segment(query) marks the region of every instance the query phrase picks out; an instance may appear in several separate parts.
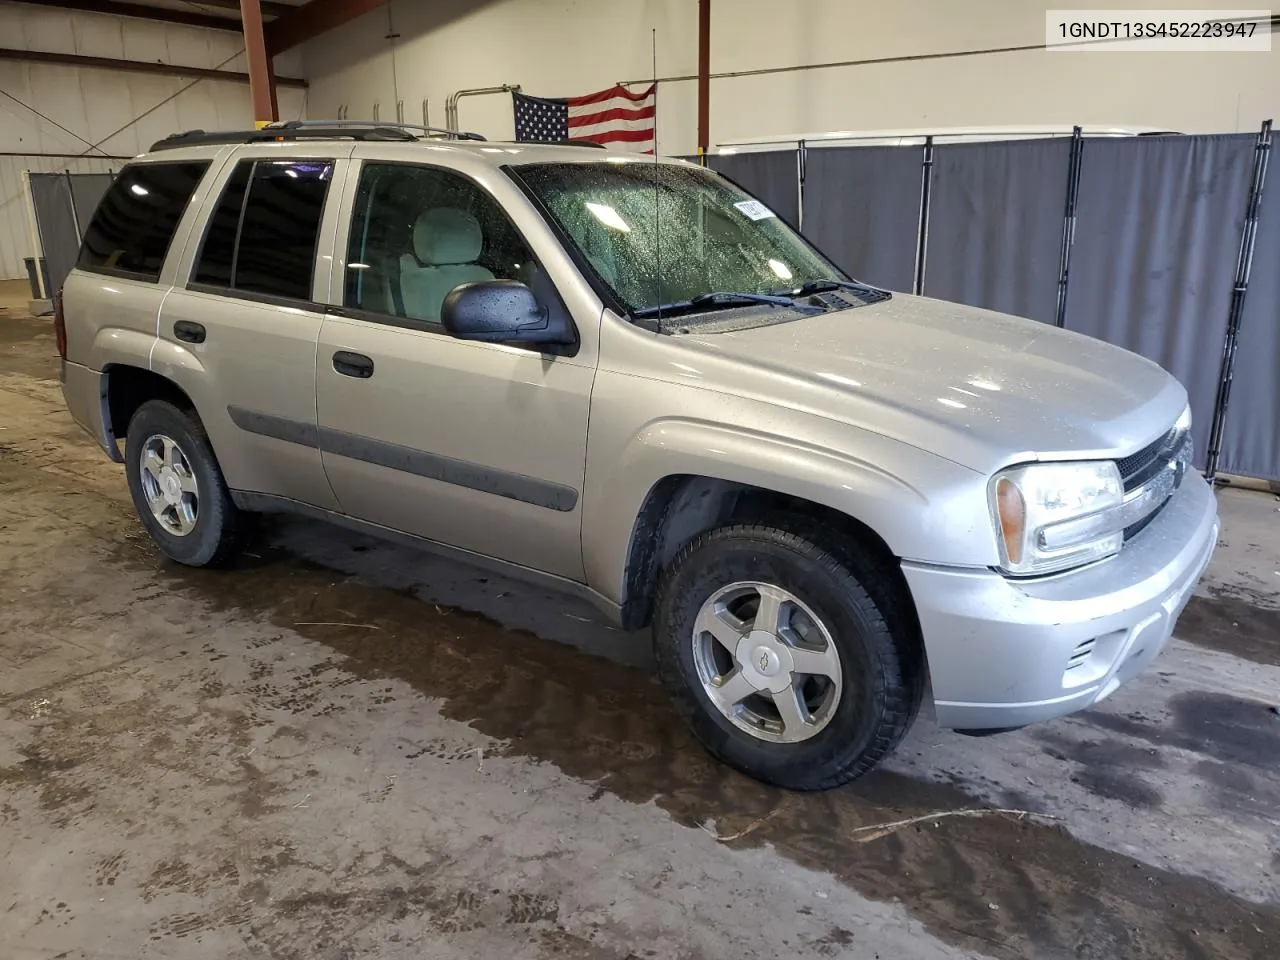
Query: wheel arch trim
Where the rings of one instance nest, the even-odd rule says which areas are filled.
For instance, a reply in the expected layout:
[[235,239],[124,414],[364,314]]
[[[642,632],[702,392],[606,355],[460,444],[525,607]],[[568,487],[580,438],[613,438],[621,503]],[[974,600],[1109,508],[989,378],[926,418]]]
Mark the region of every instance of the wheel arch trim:
[[[624,605],[628,590],[627,566],[637,537],[645,536],[645,508],[656,492],[669,493],[675,478],[696,477],[723,484],[751,487],[802,500],[840,512],[872,530],[898,558],[926,555],[932,538],[930,529],[946,500],[924,494],[925,481],[938,479],[966,489],[982,485],[976,473],[914,448],[906,450],[895,444],[896,463],[905,463],[921,481],[913,483],[865,458],[754,430],[685,418],[672,418],[653,422],[640,429],[603,470],[589,461],[587,506],[583,526],[596,532],[584,538],[584,557],[590,585],[612,600]],[[989,527],[984,497],[971,512]],[[967,528],[977,521],[971,516],[959,524]]]

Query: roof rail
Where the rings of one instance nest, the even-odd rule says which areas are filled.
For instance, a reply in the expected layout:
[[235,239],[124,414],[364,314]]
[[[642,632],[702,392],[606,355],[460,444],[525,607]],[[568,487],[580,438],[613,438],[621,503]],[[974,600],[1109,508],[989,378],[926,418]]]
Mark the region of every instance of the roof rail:
[[311,139],[349,139],[361,141],[414,141],[420,138],[411,131],[420,130],[427,136],[440,136],[458,139],[485,140],[480,134],[456,132],[409,124],[355,120],[310,120],[272,123],[255,130],[219,131],[191,130],[174,134],[152,144],[151,152],[191,146],[240,144]]
[[306,130],[312,128],[385,128],[409,131],[421,131],[429,135],[434,135],[448,138],[479,141],[486,141],[485,137],[477,133],[466,131],[455,131],[444,128],[399,122],[389,122],[354,119],[340,119],[334,120],[318,119],[280,122],[269,124],[262,129]]

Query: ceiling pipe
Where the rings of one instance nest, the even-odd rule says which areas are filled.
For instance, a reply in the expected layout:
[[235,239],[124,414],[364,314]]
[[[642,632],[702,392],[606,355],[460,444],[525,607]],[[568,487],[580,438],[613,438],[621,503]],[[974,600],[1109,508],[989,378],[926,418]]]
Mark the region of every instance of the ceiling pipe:
[[446,128],[450,131],[456,133],[461,132],[459,124],[458,101],[464,97],[515,92],[520,92],[522,88],[518,85],[503,84],[496,86],[458,90],[447,98],[445,107],[446,115]]

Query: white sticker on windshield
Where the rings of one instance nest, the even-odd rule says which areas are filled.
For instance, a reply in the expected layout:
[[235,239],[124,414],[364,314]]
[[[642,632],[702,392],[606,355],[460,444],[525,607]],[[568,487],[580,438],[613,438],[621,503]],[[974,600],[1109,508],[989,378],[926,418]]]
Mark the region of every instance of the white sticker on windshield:
[[736,208],[753,221],[757,221],[774,217],[777,215],[759,200],[749,200],[740,202],[733,204]]

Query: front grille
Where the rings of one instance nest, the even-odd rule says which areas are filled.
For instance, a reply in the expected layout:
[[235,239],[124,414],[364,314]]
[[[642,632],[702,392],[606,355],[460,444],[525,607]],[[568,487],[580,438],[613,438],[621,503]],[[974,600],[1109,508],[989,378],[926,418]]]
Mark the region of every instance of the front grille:
[[1161,513],[1191,467],[1192,453],[1192,440],[1189,432],[1175,428],[1139,452],[1117,462],[1122,475],[1126,497],[1142,495],[1142,488],[1158,491],[1163,497],[1156,506],[1124,529],[1123,534],[1125,542],[1136,536]]
[[1138,452],[1116,461],[1126,492],[1136,488],[1165,466],[1178,450],[1185,438],[1185,432],[1174,427]]

